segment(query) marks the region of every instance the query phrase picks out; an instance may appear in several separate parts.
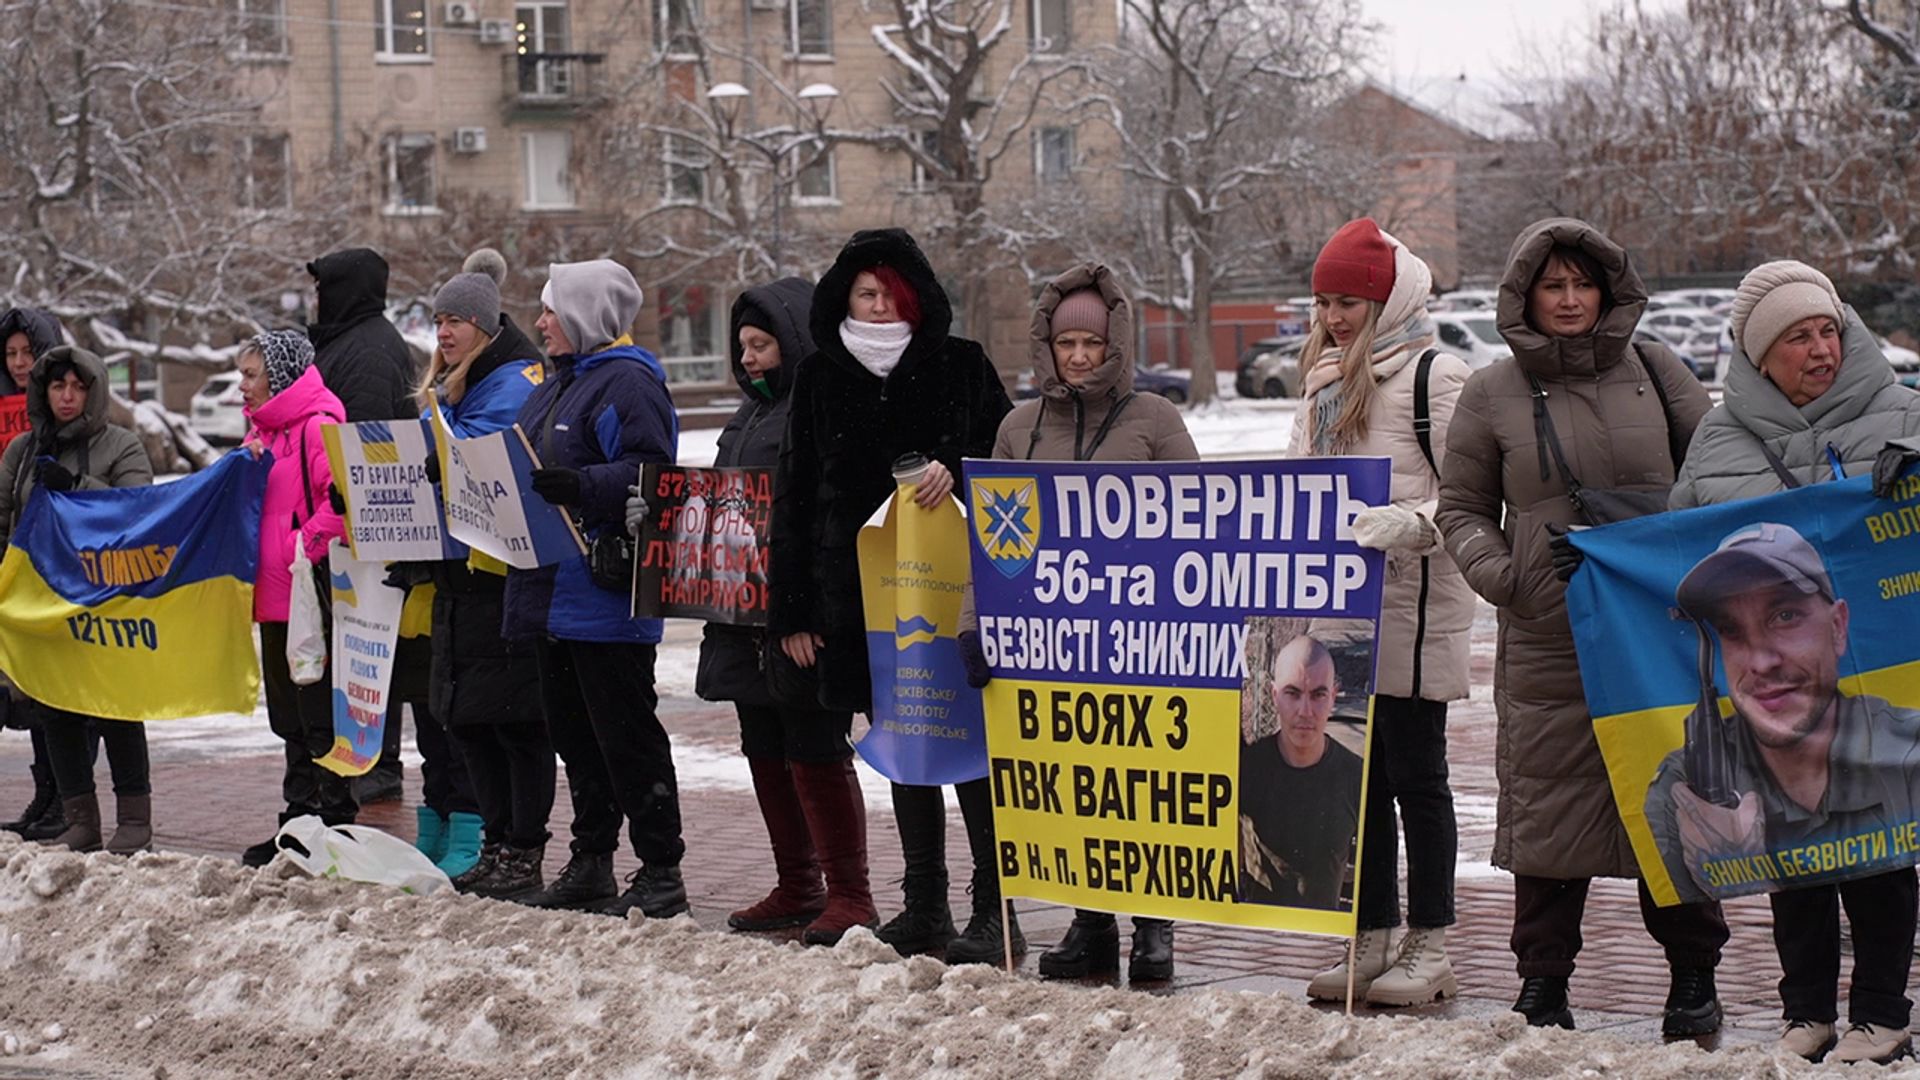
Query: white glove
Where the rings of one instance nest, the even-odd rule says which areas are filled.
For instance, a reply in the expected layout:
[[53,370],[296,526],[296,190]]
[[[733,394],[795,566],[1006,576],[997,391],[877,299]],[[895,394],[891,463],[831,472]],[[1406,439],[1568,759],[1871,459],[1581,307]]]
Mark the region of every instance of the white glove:
[[643,524],[648,516],[649,506],[637,485],[628,486],[629,497],[625,504],[625,526],[630,535],[636,538],[640,536]]
[[1387,505],[1367,508],[1355,516],[1351,527],[1355,542],[1364,547],[1382,551],[1403,550],[1425,550],[1432,546],[1436,536],[1433,525],[1423,516],[1398,506]]

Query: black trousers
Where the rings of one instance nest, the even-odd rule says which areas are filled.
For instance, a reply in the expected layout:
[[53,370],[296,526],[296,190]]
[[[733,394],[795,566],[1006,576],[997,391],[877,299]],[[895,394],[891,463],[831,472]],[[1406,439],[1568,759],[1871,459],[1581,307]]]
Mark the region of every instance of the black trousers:
[[[1580,926],[1591,879],[1562,879],[1514,875],[1515,911],[1510,945],[1517,959],[1517,973],[1522,977],[1570,977],[1583,942]],[[1643,922],[1651,936],[1663,947],[1670,968],[1716,967],[1729,932],[1719,903],[1713,902],[1657,907],[1643,882],[1639,882],[1638,895]]]
[[346,779],[315,763],[333,747],[331,687],[328,678],[303,687],[292,680],[286,659],[287,623],[281,622],[259,623],[264,690],[271,730],[283,740],[286,764],[282,782],[286,817],[316,814],[329,824],[352,823],[359,808]]
[[736,702],[735,706],[739,721],[742,753],[747,758],[772,759],[815,764],[827,764],[846,760],[854,754],[849,738],[852,713],[754,705]]
[[1381,929],[1399,926],[1399,833],[1404,827],[1407,853],[1407,923],[1418,928],[1446,927],[1456,922],[1454,894],[1458,836],[1446,754],[1447,703],[1380,695],[1375,697],[1357,916],[1359,929]]
[[[465,757],[456,747],[443,722],[432,711],[427,701],[423,699],[409,702],[416,729],[416,744],[422,757],[422,802],[443,817],[456,812],[479,814],[480,807]],[[389,731],[398,732],[402,704],[396,701],[391,706],[388,719]]]
[[38,733],[44,740],[48,759],[60,798],[73,798],[96,794],[94,771],[97,747],[104,743],[115,796],[150,795],[150,764],[144,724],[91,717],[32,702],[26,705],[38,715]]
[[1845,908],[1852,940],[1854,961],[1848,997],[1849,1023],[1905,1028],[1910,1021],[1911,1001],[1906,995],[1916,931],[1916,870],[1910,867],[1852,881],[1768,894],[1774,916],[1773,935],[1784,973],[1779,983],[1784,1019],[1803,1019],[1834,1023],[1837,1019],[1837,985],[1840,972],[1840,907]]
[[[947,877],[946,856],[946,811],[941,787],[891,784],[893,806],[908,877]],[[984,876],[997,883],[991,788],[988,778],[953,785],[961,807],[972,856],[976,893]]]
[[573,805],[572,848],[575,853],[609,853],[617,849],[621,819],[625,816],[635,851],[648,866],[677,867],[685,852],[670,741],[658,718],[654,674],[656,646],[650,644],[582,642],[541,639],[537,644],[542,702],[550,738],[565,767]]
[[453,741],[464,760],[483,822],[485,840],[523,850],[544,846],[550,838],[548,824],[556,795],[556,765],[553,747],[544,722],[466,725],[451,729]]

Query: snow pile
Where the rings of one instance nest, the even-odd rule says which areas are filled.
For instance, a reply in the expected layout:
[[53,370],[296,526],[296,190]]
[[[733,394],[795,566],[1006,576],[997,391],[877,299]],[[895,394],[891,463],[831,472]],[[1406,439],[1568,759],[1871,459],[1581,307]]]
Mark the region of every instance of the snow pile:
[[257,873],[223,860],[169,854],[81,856],[27,845],[0,838],[0,1054],[116,1074],[159,1077],[317,1074],[360,1077],[759,1076],[1339,1076],[1392,1075],[1724,1077],[1803,1074],[1813,1067],[1756,1049],[1707,1054],[1692,1046],[1647,1047],[1600,1036],[1526,1029],[1511,1014],[1490,1022],[1341,1017],[1273,996],[1212,991],[1159,998],[1111,988],[1045,985],[980,967],[950,968],[924,957],[903,962],[862,930],[833,950],[809,950],[702,930],[684,918],[659,923],[547,912],[444,894],[422,899],[349,883],[306,879],[284,864]]

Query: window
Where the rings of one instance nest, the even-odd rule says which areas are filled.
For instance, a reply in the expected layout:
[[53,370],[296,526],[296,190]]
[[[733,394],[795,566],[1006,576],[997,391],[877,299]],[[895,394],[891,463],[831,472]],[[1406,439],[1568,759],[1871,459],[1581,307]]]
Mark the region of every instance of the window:
[[666,138],[663,156],[665,168],[665,201],[672,203],[699,204],[706,200],[708,159],[704,149],[691,140],[681,136],[669,134]]
[[[568,52],[567,23],[568,12],[565,3],[543,2],[517,5],[515,9],[516,52],[523,57]],[[519,87],[521,95],[563,97],[569,93],[571,70],[565,61],[536,59],[531,63],[523,59],[519,67]]]
[[1075,146],[1074,133],[1071,128],[1055,127],[1046,127],[1038,130],[1035,135],[1035,175],[1038,182],[1046,185],[1070,182],[1075,161]]
[[287,55],[287,42],[284,9],[284,0],[234,0],[236,11],[240,18],[240,53],[252,57],[277,57]]
[[[928,192],[935,190],[941,177],[929,171],[927,167],[918,157],[913,160],[912,187],[915,191]],[[939,150],[939,132],[932,130],[926,130],[917,134],[918,144],[926,154],[943,163],[945,160]]]
[[789,0],[788,8],[789,22],[788,53],[795,56],[831,58],[832,52],[832,16],[830,0]]
[[653,0],[654,22],[653,28],[656,47],[671,57],[693,57],[698,55],[699,38],[698,25],[700,14],[698,0]]
[[833,154],[830,146],[809,145],[798,152],[799,166],[794,182],[795,201],[802,203],[835,203],[837,199]]
[[525,206],[530,209],[567,209],[575,206],[571,180],[571,133],[564,130],[527,131],[522,137],[525,180]]
[[428,0],[373,0],[376,55],[383,60],[429,58],[428,25]]
[[386,212],[390,214],[412,214],[433,212],[435,208],[435,157],[437,145],[435,137],[428,134],[389,135],[385,145],[386,183]]
[[242,149],[245,172],[242,183],[241,202],[244,207],[255,210],[283,210],[291,207],[290,139],[284,134],[256,134],[244,136]]
[[1031,52],[1053,54],[1066,53],[1070,42],[1070,0],[1029,0]]
[[662,363],[671,382],[717,382],[726,379],[728,353],[723,322],[726,312],[715,289],[700,285],[665,286],[656,291]]
[[1449,322],[1438,323],[1439,336],[1443,344],[1452,349],[1472,350],[1472,342],[1467,332],[1459,325]]

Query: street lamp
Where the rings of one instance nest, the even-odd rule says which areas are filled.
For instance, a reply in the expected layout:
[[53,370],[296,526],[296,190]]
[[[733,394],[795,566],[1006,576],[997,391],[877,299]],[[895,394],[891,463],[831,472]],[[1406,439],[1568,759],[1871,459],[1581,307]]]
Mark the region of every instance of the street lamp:
[[775,177],[775,193],[771,253],[776,275],[781,271],[783,251],[783,219],[790,181],[786,164],[788,157],[796,150],[824,140],[824,124],[840,96],[838,89],[827,83],[809,83],[794,95],[812,120],[810,130],[802,132],[789,127],[773,128],[758,132],[743,133],[735,130],[743,109],[752,95],[748,87],[736,82],[720,82],[711,87],[705,95],[726,139],[743,143],[767,159]]

